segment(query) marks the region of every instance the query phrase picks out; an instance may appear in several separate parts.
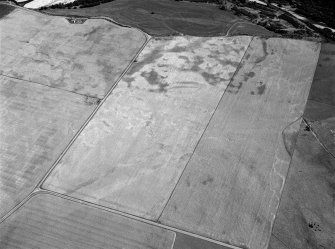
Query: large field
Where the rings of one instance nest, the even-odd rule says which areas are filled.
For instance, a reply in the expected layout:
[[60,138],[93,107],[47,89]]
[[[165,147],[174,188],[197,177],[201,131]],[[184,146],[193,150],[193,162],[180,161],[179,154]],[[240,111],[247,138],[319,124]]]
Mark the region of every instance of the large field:
[[160,218],[161,222],[245,248],[266,248],[270,237],[270,233],[291,159],[287,144],[292,144],[291,135],[297,133],[299,129],[299,119],[303,113],[316,64],[320,46],[309,42],[278,39],[271,39],[265,40],[254,38],[249,47],[238,71],[235,75],[211,120],[187,166],[174,192]]
[[191,156],[212,115],[243,56],[250,42],[250,37],[222,38],[197,38],[179,37],[164,39],[152,39],[142,52],[137,61],[124,77],[81,135],[43,185],[44,188],[113,208],[122,211],[153,220],[157,220],[162,212],[179,178]]
[[[166,35],[176,35],[180,34],[200,36],[213,36],[226,35],[231,26],[235,23],[251,23],[234,15],[230,12],[221,10],[216,5],[202,4],[197,4],[185,2],[178,2],[171,0],[116,0],[111,2],[88,8],[72,9],[49,9],[45,12],[60,15],[98,16],[107,16],[122,24],[139,28],[151,35],[159,36]],[[249,35],[261,35],[268,36],[274,34],[259,26],[253,24],[253,29],[244,28],[236,29],[235,33]]]
[[73,26],[65,18],[50,16],[17,9],[0,22],[1,38],[1,50],[0,73],[7,76],[29,81],[68,91],[102,99],[112,87],[146,40],[146,36],[136,29],[121,27],[106,20],[100,19],[88,19],[84,24]]
[[[109,16],[117,14],[135,28],[121,26],[101,17],[75,19],[48,15],[0,4],[0,240],[0,248],[13,249],[59,248],[63,249],[86,248],[191,249],[267,249],[269,244],[271,249],[332,249],[334,245],[334,155],[334,108],[332,87],[334,59],[334,45],[299,40],[236,35],[236,29],[251,28],[251,24],[214,14],[214,6],[208,5],[202,13],[194,11],[194,17],[187,12],[174,29],[166,17],[174,13],[165,0],[152,6],[133,1],[128,13],[139,13],[138,22],[128,16],[125,1],[115,1],[113,7],[98,10]],[[140,28],[156,36],[150,37],[136,27]],[[212,27],[207,14],[213,14]],[[190,27],[179,25],[187,20]],[[58,11],[91,11],[80,9]],[[179,3],[196,8],[192,3]],[[179,35],[188,30],[191,35]]]

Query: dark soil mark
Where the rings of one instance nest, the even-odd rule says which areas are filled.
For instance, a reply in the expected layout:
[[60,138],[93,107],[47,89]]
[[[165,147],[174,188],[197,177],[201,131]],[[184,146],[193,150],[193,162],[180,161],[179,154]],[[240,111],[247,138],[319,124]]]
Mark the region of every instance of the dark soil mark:
[[252,78],[256,75],[255,74],[254,72],[248,72],[250,73],[246,73],[244,76],[244,81],[248,81],[250,79],[248,78]]
[[267,50],[267,45],[266,40],[262,40],[263,56],[262,56],[255,61],[255,64],[257,64],[265,60],[266,58],[269,54]]
[[206,72],[202,72],[201,74],[204,78],[209,84],[214,86],[220,83],[221,80],[220,77],[217,76]]
[[[266,87],[266,84],[261,81],[256,84],[258,84],[257,87],[257,95],[263,95],[265,91]],[[250,91],[251,95],[255,95],[255,91],[251,91],[251,93]]]
[[258,90],[257,94],[259,95],[262,95],[264,92],[266,88],[266,85],[262,82],[260,82],[260,86],[257,86],[257,92]]
[[99,104],[101,100],[97,98],[93,97],[85,96],[85,97],[84,101],[86,105],[90,106],[94,105],[98,105]]
[[201,182],[203,185],[206,185],[213,182],[213,180],[214,180],[212,176],[208,176],[207,179]]
[[226,92],[234,94],[237,94],[242,87],[243,86],[243,82],[239,82],[238,85],[229,84],[227,88]]
[[103,33],[104,35],[105,31],[104,27],[99,27],[95,28],[89,32],[84,34],[83,36],[88,40],[86,41],[91,41],[95,43],[99,43],[102,39],[103,37]]
[[153,92],[163,93],[167,92],[167,88],[169,85],[168,83],[164,82],[163,82],[161,77],[156,71],[152,70],[148,73],[149,72],[143,72],[142,71],[141,76],[146,78],[148,80],[149,84],[154,86],[158,86],[158,88],[156,89],[151,89],[148,91]]
[[100,60],[97,60],[97,64],[100,68],[101,67],[100,71],[103,75],[104,78],[106,82],[114,82],[114,78],[115,76],[113,74],[114,70],[113,68],[108,61],[102,60],[98,59]]
[[168,50],[167,52],[179,53],[182,52],[186,51],[187,48],[185,47],[180,46],[177,46],[173,47],[174,48]]
[[137,59],[137,62],[132,65],[127,74],[127,75],[131,75],[139,71],[145,66],[151,63],[153,63],[157,60],[163,56],[161,48],[156,48],[149,54],[145,56],[147,57],[140,59],[142,60]]
[[87,186],[91,185],[97,181],[98,179],[99,181],[99,177],[95,176],[95,177],[79,184],[74,188],[69,190],[67,190],[66,194],[69,195],[70,195]]
[[191,185],[189,177],[187,177],[186,182],[187,187],[190,187]]

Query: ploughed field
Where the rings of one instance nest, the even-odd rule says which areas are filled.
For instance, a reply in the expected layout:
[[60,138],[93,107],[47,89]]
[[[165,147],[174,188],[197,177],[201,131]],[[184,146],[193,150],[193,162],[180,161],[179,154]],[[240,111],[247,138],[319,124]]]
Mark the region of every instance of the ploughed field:
[[[282,243],[301,246],[305,240],[332,249],[332,237],[331,200],[323,206],[316,205],[317,198],[310,198],[303,194],[309,209],[319,211],[314,214],[303,212],[298,215],[324,230],[307,233],[286,233],[284,228],[286,210],[300,209],[288,193],[298,193],[294,188],[298,176],[295,169],[306,159],[310,169],[300,181],[303,187],[308,176],[317,183],[327,180],[328,185],[309,189],[309,194],[330,199],[334,181],[330,154],[333,144],[327,137],[332,130],[331,91],[321,95],[320,85],[328,86],[333,78],[331,73],[333,45],[322,46],[317,42],[250,36],[225,36],[230,24],[243,25],[234,19],[224,22],[211,23],[204,17],[194,17],[190,27],[209,25],[208,32],[199,28],[199,36],[178,35],[181,31],[166,32],[163,4],[149,15],[157,18],[157,27],[148,26],[149,33],[160,35],[152,37],[143,32],[147,19],[131,20],[126,24],[137,28],[119,26],[107,18],[97,17],[79,20],[47,15],[0,4],[2,17],[0,21],[0,210],[0,248],[151,248],[164,249],[237,248],[266,249],[271,239],[271,248],[278,249]],[[314,133],[327,146],[304,147],[304,141],[313,140]],[[322,95],[329,112],[319,115],[317,100]],[[106,13],[115,20],[126,17],[126,10],[119,4],[119,16],[112,12]],[[303,115],[314,77],[313,89],[305,116]],[[137,4],[128,10],[140,12],[147,7],[144,2],[142,10]],[[310,129],[301,128],[302,116]],[[330,160],[315,160],[321,154]],[[299,223],[298,229],[306,229],[304,223]],[[328,78],[323,79],[324,72],[328,72]],[[288,174],[290,163],[294,170]],[[166,14],[173,13],[167,6]]]

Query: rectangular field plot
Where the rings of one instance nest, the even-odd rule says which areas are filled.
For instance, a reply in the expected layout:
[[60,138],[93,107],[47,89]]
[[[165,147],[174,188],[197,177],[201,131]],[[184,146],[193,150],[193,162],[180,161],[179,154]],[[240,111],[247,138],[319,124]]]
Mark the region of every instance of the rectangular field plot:
[[132,60],[144,43],[146,39],[143,33],[134,29],[122,27],[102,19],[90,19],[81,24],[75,25],[71,24],[63,17],[50,16],[17,8],[0,21],[0,59],[0,73],[5,75],[38,83],[94,97],[103,98]]
[[150,225],[95,208],[50,195],[44,194],[40,194],[34,196],[2,223],[0,225],[0,249],[7,249],[17,248],[22,249],[34,249],[38,248],[49,249],[113,249],[117,248],[134,249],[172,249],[176,233]]
[[290,139],[291,135],[299,130],[299,118],[303,112],[319,54],[319,45],[311,42],[282,39],[273,39],[263,40],[254,38],[242,62],[239,70],[229,86],[188,164],[159,221],[163,223],[244,248],[259,249],[266,249],[270,237],[271,229],[278,205],[285,178],[291,158],[286,149],[291,143]]
[[42,178],[82,125],[96,106],[97,99],[87,97],[40,85],[12,79],[0,75],[0,218],[21,201],[32,191],[35,186]]
[[119,84],[69,150],[43,185],[44,188],[126,212],[154,220],[158,218],[216,107],[250,42],[250,37],[216,38],[176,37],[172,38],[160,38],[151,40],[139,56],[138,60]]

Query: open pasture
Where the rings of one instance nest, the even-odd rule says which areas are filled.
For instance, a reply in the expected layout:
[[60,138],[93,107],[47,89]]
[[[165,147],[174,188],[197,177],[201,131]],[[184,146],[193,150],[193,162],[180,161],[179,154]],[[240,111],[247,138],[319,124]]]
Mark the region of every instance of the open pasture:
[[[180,35],[180,34],[198,36],[214,36],[225,35],[229,29],[234,23],[247,21],[238,17],[227,11],[220,10],[217,5],[200,3],[194,3],[170,0],[116,0],[111,2],[87,8],[73,9],[48,9],[47,13],[59,15],[97,16],[104,16],[109,17],[121,24],[127,25],[141,29],[151,35],[155,36]],[[252,29],[242,27],[234,32],[234,35],[242,34],[249,35],[259,34],[258,31],[263,34],[265,33],[264,28],[254,25]]]

